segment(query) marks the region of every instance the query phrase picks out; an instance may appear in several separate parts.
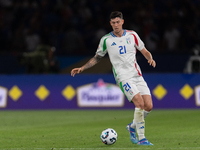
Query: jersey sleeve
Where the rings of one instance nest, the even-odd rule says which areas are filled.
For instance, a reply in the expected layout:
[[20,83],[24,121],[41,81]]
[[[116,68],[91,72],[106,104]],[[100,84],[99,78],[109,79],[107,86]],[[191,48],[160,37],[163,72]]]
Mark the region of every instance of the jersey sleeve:
[[107,52],[107,48],[106,43],[107,38],[103,37],[102,37],[100,41],[99,45],[97,49],[96,54],[103,57],[103,55],[104,57]]
[[142,50],[144,48],[144,44],[142,40],[140,39],[139,35],[135,32],[133,32],[132,36],[133,34],[135,42],[135,46],[138,50]]

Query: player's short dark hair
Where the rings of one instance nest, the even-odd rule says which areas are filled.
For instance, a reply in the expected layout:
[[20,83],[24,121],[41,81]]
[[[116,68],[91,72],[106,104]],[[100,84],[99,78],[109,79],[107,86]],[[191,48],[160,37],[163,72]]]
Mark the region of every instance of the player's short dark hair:
[[123,19],[123,15],[122,12],[116,11],[112,12],[111,12],[110,16],[110,20],[115,18],[118,17],[122,19]]

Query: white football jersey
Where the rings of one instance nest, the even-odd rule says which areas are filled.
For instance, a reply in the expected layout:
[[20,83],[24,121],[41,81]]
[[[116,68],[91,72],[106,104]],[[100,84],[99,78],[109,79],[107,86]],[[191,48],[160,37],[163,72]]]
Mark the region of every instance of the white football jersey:
[[116,79],[116,80],[120,82],[127,79],[134,77],[142,76],[142,74],[139,66],[137,63],[136,59],[136,55],[137,49],[141,51],[144,47],[144,44],[136,32],[127,30],[124,30],[122,37],[118,37],[113,34],[113,32],[111,32],[101,38],[96,54],[100,55],[98,56],[104,56],[107,52],[108,54],[113,67],[113,72]]

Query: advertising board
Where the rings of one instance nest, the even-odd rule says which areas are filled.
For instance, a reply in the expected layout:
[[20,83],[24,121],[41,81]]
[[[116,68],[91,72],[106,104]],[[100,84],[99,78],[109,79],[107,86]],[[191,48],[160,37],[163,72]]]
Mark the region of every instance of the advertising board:
[[[112,74],[81,74],[74,77],[67,75],[0,75],[0,110],[11,109],[134,109],[134,104],[129,102],[116,84]],[[142,74],[148,85],[152,96],[154,109],[193,108],[200,108],[200,74]]]

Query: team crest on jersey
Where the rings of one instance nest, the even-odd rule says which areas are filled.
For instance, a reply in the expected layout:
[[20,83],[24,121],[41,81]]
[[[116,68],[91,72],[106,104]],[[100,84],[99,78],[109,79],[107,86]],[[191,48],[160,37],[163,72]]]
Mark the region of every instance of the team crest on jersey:
[[126,39],[127,44],[131,44],[131,42],[130,38],[131,37],[127,38]]

